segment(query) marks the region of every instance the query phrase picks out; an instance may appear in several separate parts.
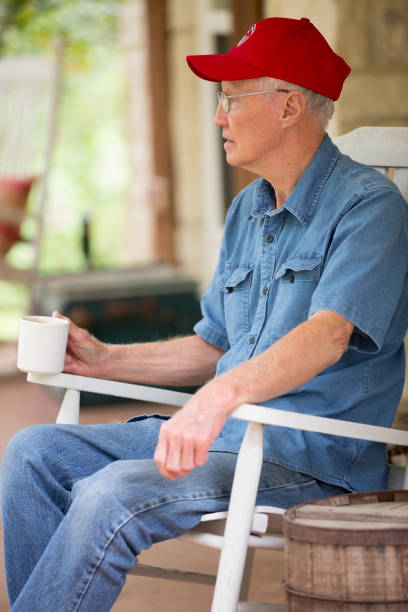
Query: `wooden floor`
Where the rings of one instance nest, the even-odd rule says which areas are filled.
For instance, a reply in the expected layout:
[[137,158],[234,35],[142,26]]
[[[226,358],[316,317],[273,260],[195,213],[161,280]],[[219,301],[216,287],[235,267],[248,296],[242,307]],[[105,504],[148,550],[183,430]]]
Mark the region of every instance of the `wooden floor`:
[[[54,422],[59,401],[51,392],[37,385],[27,383],[24,375],[15,373],[14,369],[15,357],[11,346],[9,352],[8,368],[2,366],[7,360],[0,362],[0,400],[1,412],[0,435],[0,458],[8,441],[15,432],[28,425],[39,423]],[[207,612],[210,608],[212,587],[130,576],[116,604],[112,609],[115,612],[192,612]],[[157,545],[141,555],[140,560],[157,564],[170,565],[178,563],[180,567],[211,572],[216,570],[218,553],[211,549],[170,541]],[[280,603],[284,602],[282,553],[278,551],[257,551],[255,558],[254,578],[251,585],[250,600],[265,601]],[[85,424],[122,421],[131,416],[140,412],[148,412],[152,409],[147,405],[122,403],[115,405],[90,407],[83,409],[80,421]],[[1,548],[0,575],[0,612],[5,612],[9,610],[6,591],[2,550]]]

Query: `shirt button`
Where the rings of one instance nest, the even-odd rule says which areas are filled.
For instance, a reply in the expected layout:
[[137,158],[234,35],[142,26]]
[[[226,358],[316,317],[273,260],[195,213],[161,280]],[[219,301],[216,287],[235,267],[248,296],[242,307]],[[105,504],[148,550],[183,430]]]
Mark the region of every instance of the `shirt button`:
[[267,235],[266,240],[268,243],[272,243],[274,239],[274,236],[272,235]]
[[289,280],[290,283],[293,283],[294,281],[294,275],[290,275],[288,280]]
[[263,295],[266,295],[268,292],[268,288],[266,287],[264,287],[262,291]]
[[252,335],[249,339],[249,343],[252,344],[255,342],[255,337],[253,336]]

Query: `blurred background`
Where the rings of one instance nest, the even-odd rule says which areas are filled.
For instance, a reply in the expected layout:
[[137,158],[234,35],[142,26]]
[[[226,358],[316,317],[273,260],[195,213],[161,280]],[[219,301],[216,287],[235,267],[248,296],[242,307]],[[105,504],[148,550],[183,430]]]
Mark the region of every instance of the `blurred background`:
[[[118,342],[156,339],[190,332],[199,315],[199,295],[209,281],[215,266],[226,211],[234,195],[255,177],[244,171],[226,166],[219,130],[213,125],[218,85],[197,79],[186,66],[186,54],[226,52],[255,21],[267,16],[308,17],[352,68],[328,131],[332,137],[364,125],[408,126],[408,1],[400,0],[121,0],[3,0],[0,4],[0,402],[3,408],[0,453],[13,432],[30,423],[53,421],[57,398],[26,383],[15,367],[18,320],[24,313],[50,314],[56,307],[104,340]],[[109,405],[102,398],[82,418],[84,422],[115,420],[133,412],[133,407]],[[0,612],[7,609],[5,590],[0,595]],[[273,588],[279,588],[279,577],[268,579]],[[151,610],[164,609],[156,602]],[[190,609],[179,602],[177,609]]]
[[[254,178],[248,172],[226,166],[219,130],[212,125],[218,85],[197,79],[186,66],[185,54],[227,51],[255,21],[267,16],[309,17],[352,67],[328,132],[334,136],[362,125],[407,125],[408,3],[404,0],[98,0],[5,0],[0,6],[0,341],[15,341],[19,316],[30,310],[47,314],[54,306],[70,311],[79,323],[101,329],[101,318],[124,321],[135,315],[161,319],[163,331],[187,332],[199,314],[194,299],[210,279],[215,265],[226,210],[237,191]],[[184,320],[174,321],[175,313],[152,297],[171,294],[184,296],[174,301],[176,309],[189,295],[189,303],[182,313]]]

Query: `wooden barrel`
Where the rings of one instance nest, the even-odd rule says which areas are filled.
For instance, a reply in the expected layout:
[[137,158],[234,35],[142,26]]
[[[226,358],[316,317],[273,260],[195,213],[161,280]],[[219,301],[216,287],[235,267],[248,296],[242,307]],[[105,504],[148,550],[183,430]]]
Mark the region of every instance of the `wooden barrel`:
[[285,583],[288,612],[407,612],[408,608],[408,490],[367,493],[346,494],[295,506],[286,511],[284,518],[285,552]]

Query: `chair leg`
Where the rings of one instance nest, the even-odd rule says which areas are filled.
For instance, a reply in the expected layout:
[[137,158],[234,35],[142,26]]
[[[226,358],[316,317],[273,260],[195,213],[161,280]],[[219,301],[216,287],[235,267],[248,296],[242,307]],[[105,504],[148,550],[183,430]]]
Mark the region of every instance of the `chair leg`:
[[79,420],[80,394],[78,390],[71,389],[67,389],[65,393],[63,401],[55,423],[62,424],[78,424]]
[[240,588],[248,546],[248,539],[251,527],[262,463],[263,447],[262,449],[263,428],[262,424],[254,423],[249,423],[238,457],[225,529],[224,538],[218,570],[211,612],[236,612],[238,603]]
[[255,548],[248,548],[245,563],[239,596],[239,601],[244,602],[248,600],[249,589],[254,560],[255,552]]

